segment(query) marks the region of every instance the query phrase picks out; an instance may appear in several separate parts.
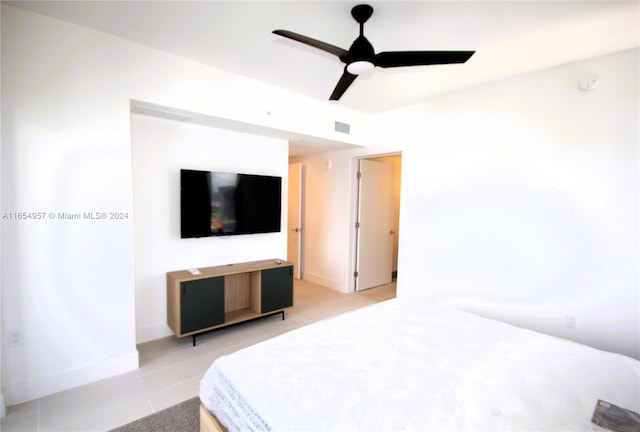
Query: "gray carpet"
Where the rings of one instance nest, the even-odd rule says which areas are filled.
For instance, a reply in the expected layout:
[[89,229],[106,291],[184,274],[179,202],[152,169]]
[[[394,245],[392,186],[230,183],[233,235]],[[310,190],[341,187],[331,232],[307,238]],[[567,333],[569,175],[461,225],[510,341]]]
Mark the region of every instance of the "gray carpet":
[[200,399],[196,397],[188,400],[122,426],[109,432],[199,432],[199,411]]

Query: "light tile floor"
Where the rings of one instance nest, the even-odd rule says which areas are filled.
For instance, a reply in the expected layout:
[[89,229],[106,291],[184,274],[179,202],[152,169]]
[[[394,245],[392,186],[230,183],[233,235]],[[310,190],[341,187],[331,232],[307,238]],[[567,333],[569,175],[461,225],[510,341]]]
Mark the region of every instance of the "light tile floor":
[[2,432],[87,431],[106,431],[168,407],[198,395],[199,381],[211,364],[217,357],[322,319],[394,297],[396,293],[395,283],[352,294],[344,294],[300,279],[294,283],[294,307],[288,310],[284,321],[278,315],[221,329],[198,337],[196,347],[192,347],[192,339],[169,337],[138,345],[140,368],[128,373],[21,404],[8,407],[7,416],[0,421]]

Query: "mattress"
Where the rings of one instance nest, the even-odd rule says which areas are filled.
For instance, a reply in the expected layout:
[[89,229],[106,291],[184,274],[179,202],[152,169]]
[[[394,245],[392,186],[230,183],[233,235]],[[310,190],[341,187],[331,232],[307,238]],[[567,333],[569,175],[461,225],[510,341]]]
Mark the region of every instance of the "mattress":
[[201,380],[200,399],[228,430],[323,431],[390,430],[477,431],[576,431],[603,430],[590,422],[597,402],[601,400],[640,413],[640,362],[624,356],[599,350],[446,307],[427,307],[398,298],[373,305],[304,327],[217,359]]

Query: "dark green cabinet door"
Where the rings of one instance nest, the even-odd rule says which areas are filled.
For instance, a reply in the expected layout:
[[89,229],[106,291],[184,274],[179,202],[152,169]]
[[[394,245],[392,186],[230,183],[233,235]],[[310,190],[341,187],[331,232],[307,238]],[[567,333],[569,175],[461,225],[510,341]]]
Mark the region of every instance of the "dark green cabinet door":
[[181,283],[181,331],[183,334],[214,326],[224,322],[224,277],[210,278],[190,281]]
[[293,306],[293,266],[284,266],[286,267],[275,268],[261,271],[261,312],[266,313],[272,311]]

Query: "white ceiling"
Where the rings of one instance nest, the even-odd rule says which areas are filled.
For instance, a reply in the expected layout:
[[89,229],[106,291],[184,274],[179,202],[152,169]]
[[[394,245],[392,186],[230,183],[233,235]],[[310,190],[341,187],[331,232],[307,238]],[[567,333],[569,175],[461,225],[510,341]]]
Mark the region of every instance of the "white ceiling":
[[[381,112],[468,87],[562,64],[640,46],[638,1],[540,1],[370,1],[375,13],[365,25],[365,33],[377,52],[395,50],[475,50],[476,54],[465,64],[377,69],[369,75],[359,77],[338,102],[332,102],[363,113]],[[348,49],[358,34],[358,26],[349,13],[355,1],[3,1],[9,4],[88,27],[201,62],[208,65],[326,101],[342,72],[344,65],[332,55],[271,33],[273,29],[286,29]]]

